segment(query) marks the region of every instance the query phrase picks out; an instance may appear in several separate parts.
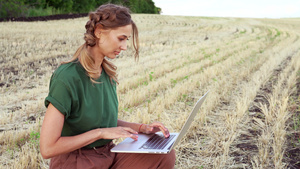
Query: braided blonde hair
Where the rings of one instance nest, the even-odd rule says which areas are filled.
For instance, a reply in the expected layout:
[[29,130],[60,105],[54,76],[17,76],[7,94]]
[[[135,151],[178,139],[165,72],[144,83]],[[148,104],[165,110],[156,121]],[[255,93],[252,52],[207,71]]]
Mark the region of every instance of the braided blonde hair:
[[[135,50],[135,59],[138,59],[139,55],[139,47],[138,30],[134,22],[132,21],[129,9],[125,7],[119,5],[109,4],[102,5],[94,12],[89,12],[89,21],[85,24],[86,32],[84,36],[85,43],[79,47],[73,56],[70,61],[64,62],[62,64],[72,62],[76,60],[80,57],[80,61],[87,73],[93,83],[97,83],[95,80],[99,78],[99,70],[93,66],[95,62],[94,60],[87,51],[87,46],[92,47],[96,45],[97,38],[94,33],[94,32],[99,24],[104,29],[112,29],[132,24],[133,36],[133,46]],[[114,64],[105,58],[104,59],[102,65],[105,71],[109,76],[112,82],[112,78],[118,84],[117,74],[116,72],[117,68]]]

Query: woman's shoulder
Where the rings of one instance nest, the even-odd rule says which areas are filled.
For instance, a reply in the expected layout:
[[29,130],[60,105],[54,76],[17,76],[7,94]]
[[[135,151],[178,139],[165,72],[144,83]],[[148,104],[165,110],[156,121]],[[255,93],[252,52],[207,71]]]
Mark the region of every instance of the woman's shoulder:
[[80,66],[78,62],[70,62],[68,63],[64,63],[59,66],[54,72],[52,76],[52,79],[59,79],[64,81],[73,80],[79,78],[84,72]]

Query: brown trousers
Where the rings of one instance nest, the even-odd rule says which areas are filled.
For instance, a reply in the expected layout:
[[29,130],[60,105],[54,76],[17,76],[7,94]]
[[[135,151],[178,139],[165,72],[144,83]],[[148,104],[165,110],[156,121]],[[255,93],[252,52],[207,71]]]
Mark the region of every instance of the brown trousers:
[[175,162],[175,151],[173,150],[168,154],[148,154],[126,153],[113,153],[109,151],[114,146],[113,142],[107,145],[97,149],[79,149],[69,153],[57,156],[52,158],[50,162],[50,169],[158,169],[156,168],[165,169],[170,169],[174,168]]

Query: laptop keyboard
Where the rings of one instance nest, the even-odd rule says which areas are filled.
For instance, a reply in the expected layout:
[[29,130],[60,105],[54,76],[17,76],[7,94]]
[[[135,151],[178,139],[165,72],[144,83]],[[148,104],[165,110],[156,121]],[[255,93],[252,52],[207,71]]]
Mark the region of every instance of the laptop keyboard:
[[169,138],[166,138],[162,135],[155,135],[157,134],[154,135],[147,140],[148,141],[144,143],[139,149],[164,149],[167,144],[176,136],[174,135],[170,135]]

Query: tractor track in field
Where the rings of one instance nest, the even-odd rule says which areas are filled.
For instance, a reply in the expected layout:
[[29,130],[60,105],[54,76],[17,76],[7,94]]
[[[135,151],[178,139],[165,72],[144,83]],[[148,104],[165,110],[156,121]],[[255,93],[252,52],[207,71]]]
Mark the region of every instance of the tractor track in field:
[[[257,145],[257,141],[258,137],[262,135],[262,132],[254,127],[256,122],[253,118],[257,118],[263,120],[264,120],[264,115],[260,105],[266,105],[268,108],[270,104],[268,100],[268,96],[272,93],[274,84],[276,85],[281,73],[290,63],[293,57],[296,52],[289,56],[276,67],[273,71],[269,78],[260,88],[256,96],[253,101],[250,105],[248,109],[250,120],[248,126],[253,126],[248,129],[249,134],[242,134],[236,139],[241,141],[237,145],[236,143],[236,148],[241,151],[236,151],[231,154],[234,156],[234,161],[238,164],[247,164],[253,168],[251,161],[254,155],[259,152]],[[287,163],[288,168],[292,168],[292,169],[300,167],[300,147],[296,148],[291,145],[287,145],[287,151],[285,151],[285,163]],[[300,138],[300,133],[291,136],[287,136],[287,140],[297,142],[298,138]],[[300,87],[299,78],[298,76],[297,91],[295,94],[294,92],[292,97],[297,98],[300,92]],[[299,110],[295,113],[300,116]]]

